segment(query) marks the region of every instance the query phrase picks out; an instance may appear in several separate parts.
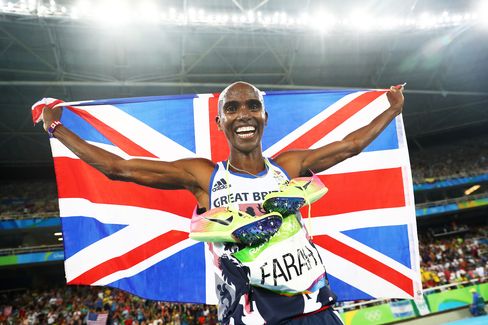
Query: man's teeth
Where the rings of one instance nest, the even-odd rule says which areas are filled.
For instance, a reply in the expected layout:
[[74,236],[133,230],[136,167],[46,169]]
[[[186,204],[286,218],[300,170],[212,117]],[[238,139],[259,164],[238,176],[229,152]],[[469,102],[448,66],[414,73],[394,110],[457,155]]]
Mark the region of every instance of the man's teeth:
[[245,126],[247,127],[239,127],[236,131],[236,133],[253,132],[255,131],[255,127],[249,126]]

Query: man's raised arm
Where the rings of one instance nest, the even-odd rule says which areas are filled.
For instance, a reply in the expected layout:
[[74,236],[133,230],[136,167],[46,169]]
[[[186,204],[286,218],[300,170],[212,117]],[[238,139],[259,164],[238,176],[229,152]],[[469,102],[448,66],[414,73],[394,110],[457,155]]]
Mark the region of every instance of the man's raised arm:
[[402,86],[394,86],[386,93],[390,107],[374,119],[367,125],[349,134],[342,140],[331,143],[316,149],[291,151],[285,152],[276,157],[276,162],[285,168],[292,178],[309,174],[310,170],[316,173],[323,171],[341,162],[346,159],[358,154],[376,138],[396,116],[402,112],[404,100]]
[[[142,159],[132,159],[126,160],[112,153],[91,144],[85,141],[67,128],[62,125],[58,125],[54,131],[54,137],[62,143],[81,159],[95,168],[111,179],[133,182],[139,184],[157,188],[168,189],[188,189],[197,196],[199,191],[205,191],[208,186],[208,180],[213,168],[213,163],[205,159],[186,159],[170,162],[158,161]],[[44,128],[46,132],[53,121],[59,121],[62,113],[62,108],[53,108],[55,109],[44,108],[43,112]],[[208,177],[204,176],[208,173]]]

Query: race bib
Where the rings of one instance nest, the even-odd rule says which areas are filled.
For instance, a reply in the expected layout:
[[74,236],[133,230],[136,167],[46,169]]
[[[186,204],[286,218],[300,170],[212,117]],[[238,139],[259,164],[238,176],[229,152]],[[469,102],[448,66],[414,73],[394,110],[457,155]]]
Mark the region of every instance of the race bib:
[[251,285],[261,287],[281,294],[290,295],[302,293],[314,292],[325,285],[325,270],[318,252],[308,239],[305,232],[300,223],[294,214],[284,218],[282,225],[277,233],[267,242],[261,245],[253,247],[247,247],[237,252],[232,254],[236,258],[245,266],[249,268]]

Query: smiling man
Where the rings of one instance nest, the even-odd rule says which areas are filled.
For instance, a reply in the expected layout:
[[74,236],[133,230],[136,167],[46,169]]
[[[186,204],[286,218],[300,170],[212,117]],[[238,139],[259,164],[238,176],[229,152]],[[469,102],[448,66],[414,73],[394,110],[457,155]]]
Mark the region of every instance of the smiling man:
[[[261,142],[268,117],[261,92],[251,84],[238,81],[224,89],[219,98],[219,108],[216,120],[219,129],[225,134],[230,150],[227,161],[215,163],[204,158],[186,159],[170,162],[139,159],[126,160],[84,141],[59,122],[62,112],[60,108],[43,110],[44,128],[80,158],[112,179],[126,181],[162,189],[187,189],[197,198],[199,214],[210,213],[216,208],[224,207],[233,211],[241,211],[256,218],[266,213],[261,205],[268,193],[280,191],[284,183],[291,179],[302,176],[310,176],[310,171],[317,173],[361,152],[403,109],[402,87],[391,87],[387,94],[391,106],[366,126],[353,132],[340,141],[334,142],[319,148],[284,152],[273,159],[263,156]],[[234,243],[209,243],[208,247],[214,257],[217,295],[219,299],[219,318],[225,324],[276,324],[280,323],[301,324],[342,324],[341,320],[331,307],[336,298],[328,286],[325,269],[318,253],[308,236],[299,216],[283,218],[280,234],[272,237],[267,244],[254,249]]]

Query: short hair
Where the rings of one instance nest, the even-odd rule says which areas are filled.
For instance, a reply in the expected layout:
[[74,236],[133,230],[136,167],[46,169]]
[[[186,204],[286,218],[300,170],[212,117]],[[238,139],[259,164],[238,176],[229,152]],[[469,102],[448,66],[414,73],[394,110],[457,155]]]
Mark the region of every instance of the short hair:
[[249,83],[242,81],[238,81],[231,84],[224,89],[220,94],[218,100],[218,115],[221,112],[224,104],[224,97],[228,90],[232,87],[237,84],[244,84],[249,86],[253,88],[258,94],[258,98],[261,102],[264,109],[264,100],[263,93],[255,86]]

